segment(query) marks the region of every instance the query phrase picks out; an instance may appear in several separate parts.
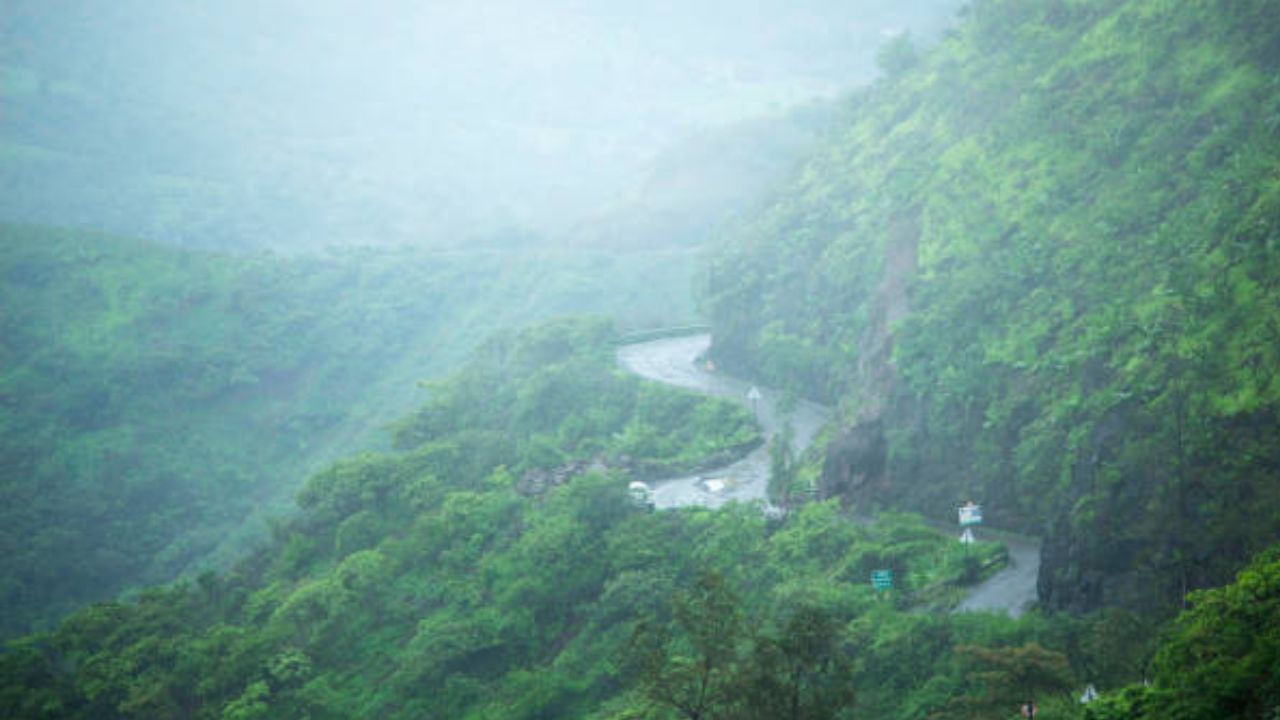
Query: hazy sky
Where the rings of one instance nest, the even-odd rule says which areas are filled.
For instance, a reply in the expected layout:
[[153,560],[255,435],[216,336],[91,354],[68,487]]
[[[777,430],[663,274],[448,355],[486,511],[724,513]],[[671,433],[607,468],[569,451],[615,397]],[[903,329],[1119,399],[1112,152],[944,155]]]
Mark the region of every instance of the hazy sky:
[[554,233],[643,180],[648,165],[663,148],[696,131],[834,95],[870,78],[874,50],[888,32],[904,28],[926,37],[953,18],[956,0],[606,2],[602,0],[442,2],[294,0],[0,0],[4,22],[0,47],[4,188],[0,216],[102,226],[182,241],[235,242],[236,236],[274,237],[280,243],[457,237],[515,225]]

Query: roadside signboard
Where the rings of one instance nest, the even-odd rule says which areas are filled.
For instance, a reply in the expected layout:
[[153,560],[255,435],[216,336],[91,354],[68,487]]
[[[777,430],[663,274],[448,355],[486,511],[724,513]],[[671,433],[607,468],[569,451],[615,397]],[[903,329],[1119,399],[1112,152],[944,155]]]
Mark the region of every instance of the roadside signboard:
[[889,590],[892,586],[892,571],[887,569],[875,570],[871,572],[871,581],[874,588],[878,590]]
[[962,526],[969,526],[980,525],[982,522],[982,507],[970,501],[959,508],[958,512],[959,516],[959,524]]
[[973,533],[973,527],[980,525],[982,522],[982,507],[972,501],[968,501],[958,509],[959,523],[964,530],[960,538],[960,543],[967,545],[972,544],[977,541]]

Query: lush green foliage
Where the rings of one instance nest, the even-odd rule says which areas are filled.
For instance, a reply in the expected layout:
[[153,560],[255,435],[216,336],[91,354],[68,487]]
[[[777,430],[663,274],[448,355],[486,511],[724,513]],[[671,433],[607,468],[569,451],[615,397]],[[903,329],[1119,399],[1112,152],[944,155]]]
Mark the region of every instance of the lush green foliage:
[[[0,545],[0,636],[8,636],[132,585],[167,581],[215,551],[228,558],[240,554],[265,515],[279,514],[308,472],[373,440],[374,430],[418,404],[426,393],[413,391],[416,381],[454,367],[493,330],[556,314],[595,309],[612,312],[629,327],[687,321],[688,253],[657,252],[616,255],[519,250],[456,252],[346,250],[319,257],[241,256],[192,252],[86,233],[0,225],[0,486]],[[250,514],[257,518],[248,529],[239,529]]]
[[[1202,592],[1277,538],[1280,387],[1280,16],[1262,0],[1217,4],[1163,0],[980,0],[941,48],[918,54],[904,37],[881,54],[886,77],[849,107],[846,128],[771,210],[738,226],[712,258],[705,289],[721,362],[798,393],[838,398],[846,417],[883,422],[889,454],[880,498],[939,511],[962,497],[985,497],[990,519],[1034,527],[1050,524],[1041,600],[1094,615],[1009,618],[943,612],[1001,551],[990,545],[973,554],[908,513],[855,523],[833,502],[808,502],[815,460],[793,457],[784,436],[773,446],[771,494],[795,504],[773,521],[754,507],[652,513],[627,497],[628,480],[687,470],[758,443],[747,413],[733,405],[645,385],[613,368],[608,322],[574,319],[498,336],[480,347],[465,372],[430,386],[425,407],[394,425],[391,449],[352,456],[315,473],[297,496],[301,512],[232,569],[79,611],[54,630],[10,642],[0,657],[0,715],[18,718],[724,718],[1006,718],[1034,699],[1043,718],[1274,718],[1280,705],[1280,550],[1266,551],[1229,586]],[[85,576],[106,592],[150,573],[167,576],[210,544],[207,534],[276,488],[266,480],[340,447],[345,430],[384,402],[370,387],[401,389],[433,347],[470,348],[481,331],[589,294],[635,305],[602,258],[584,261],[529,254],[377,254],[286,260],[185,254],[100,238],[8,227],[0,299],[0,415],[7,528],[6,604],[85,598]],[[598,279],[547,288],[563,262]],[[493,283],[493,303],[458,302],[481,279]],[[873,570],[892,569],[896,587],[880,595],[866,581]],[[1087,681],[1106,693],[1086,710],[1075,699]],[[1157,619],[1183,601],[1190,607],[1157,634]]]
[[[1274,541],[1280,507],[1280,381],[1280,14],[1265,0],[1221,4],[1125,0],[981,1],[942,45],[853,99],[844,129],[770,210],[732,230],[711,260],[705,295],[721,364],[812,395],[840,399],[848,418],[879,415],[888,443],[887,478],[911,479],[888,486],[881,499],[940,514],[965,497],[985,497],[990,519],[1036,531],[1048,527],[1046,602],[1078,610],[1116,603],[1173,611],[1187,589],[1221,583],[1254,552]],[[892,331],[892,384],[875,381],[890,356],[881,353]]]
[[465,374],[432,386],[432,401],[421,410],[396,424],[393,444],[404,451],[440,437],[504,432],[521,438],[517,469],[552,468],[573,461],[600,461],[644,478],[682,472],[727,452],[736,456],[761,441],[747,410],[727,402],[709,402],[697,394],[644,384],[612,371],[612,326],[602,322],[588,324],[575,335],[564,330],[579,325],[575,322],[530,328],[517,336],[502,336],[482,346]]
[[1208,720],[1212,718],[1274,718],[1280,710],[1280,548],[1274,548],[1257,558],[1230,585],[1190,595],[1191,608],[1183,612],[1169,628],[1152,661],[1154,680],[1151,686],[1135,685],[1106,696],[1090,708],[1089,720],[1103,720],[1139,718],[1182,720]]
[[[0,660],[0,712],[9,717],[224,717],[426,717],[479,718],[666,717],[652,683],[678,683],[685,658],[712,651],[726,658],[727,676],[759,712],[783,711],[782,717],[828,716],[853,701],[889,716],[909,716],[901,703],[914,691],[944,697],[925,685],[942,672],[950,689],[966,688],[965,666],[951,655],[953,645],[999,646],[1052,641],[1041,623],[1013,625],[975,615],[947,619],[906,611],[986,557],[971,554],[911,516],[887,516],[871,526],[852,523],[831,503],[804,505],[778,527],[754,507],[653,513],[631,503],[625,474],[605,468],[583,470],[536,493],[521,482],[547,458],[530,450],[535,436],[561,462],[587,453],[608,463],[628,441],[622,429],[658,408],[691,403],[662,427],[682,445],[675,454],[636,458],[661,464],[693,448],[728,449],[741,442],[737,423],[702,421],[708,413],[743,421],[744,409],[713,410],[723,402],[648,387],[614,368],[606,323],[573,320],[500,338],[485,346],[474,366],[437,387],[426,407],[399,426],[396,452],[351,457],[314,476],[298,497],[304,513],[277,531],[274,543],[226,572],[80,611],[51,633],[14,641]],[[866,582],[871,569],[893,568],[898,585],[886,598]],[[565,413],[530,413],[520,399],[534,395]],[[594,392],[556,395],[569,381],[587,384]],[[727,709],[721,694],[702,718]],[[476,409],[469,419],[449,419],[457,408]],[[645,647],[670,647],[672,652],[644,653]]]

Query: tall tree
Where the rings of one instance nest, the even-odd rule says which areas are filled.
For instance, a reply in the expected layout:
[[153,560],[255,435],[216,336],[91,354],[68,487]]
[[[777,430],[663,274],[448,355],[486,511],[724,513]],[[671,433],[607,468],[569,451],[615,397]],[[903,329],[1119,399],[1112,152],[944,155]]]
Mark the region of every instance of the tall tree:
[[678,596],[673,603],[672,613],[681,632],[674,635],[665,627],[655,623],[646,623],[638,627],[632,642],[632,662],[643,692],[651,701],[670,707],[689,720],[709,720],[729,716],[743,633],[742,615],[736,598],[718,572],[704,571],[699,574],[692,587]]

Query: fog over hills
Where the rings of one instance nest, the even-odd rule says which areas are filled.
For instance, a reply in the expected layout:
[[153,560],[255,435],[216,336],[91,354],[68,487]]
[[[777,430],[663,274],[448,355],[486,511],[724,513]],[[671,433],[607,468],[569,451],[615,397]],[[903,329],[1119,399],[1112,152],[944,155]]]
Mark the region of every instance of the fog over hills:
[[201,246],[301,248],[340,243],[425,242],[450,245],[513,228],[555,237],[612,211],[651,184],[661,155],[689,138],[760,116],[784,117],[792,107],[830,99],[874,76],[874,52],[891,34],[908,28],[917,39],[933,37],[955,16],[956,0],[867,1],[857,11],[833,1],[737,3],[488,2],[468,3],[247,1],[160,3],[138,0],[103,3],[15,0],[0,11],[0,219],[77,226]]
[[974,720],[1280,720],[1280,19],[1275,0],[1000,0],[800,3],[366,0],[0,0],[0,718],[19,720],[546,720]]

